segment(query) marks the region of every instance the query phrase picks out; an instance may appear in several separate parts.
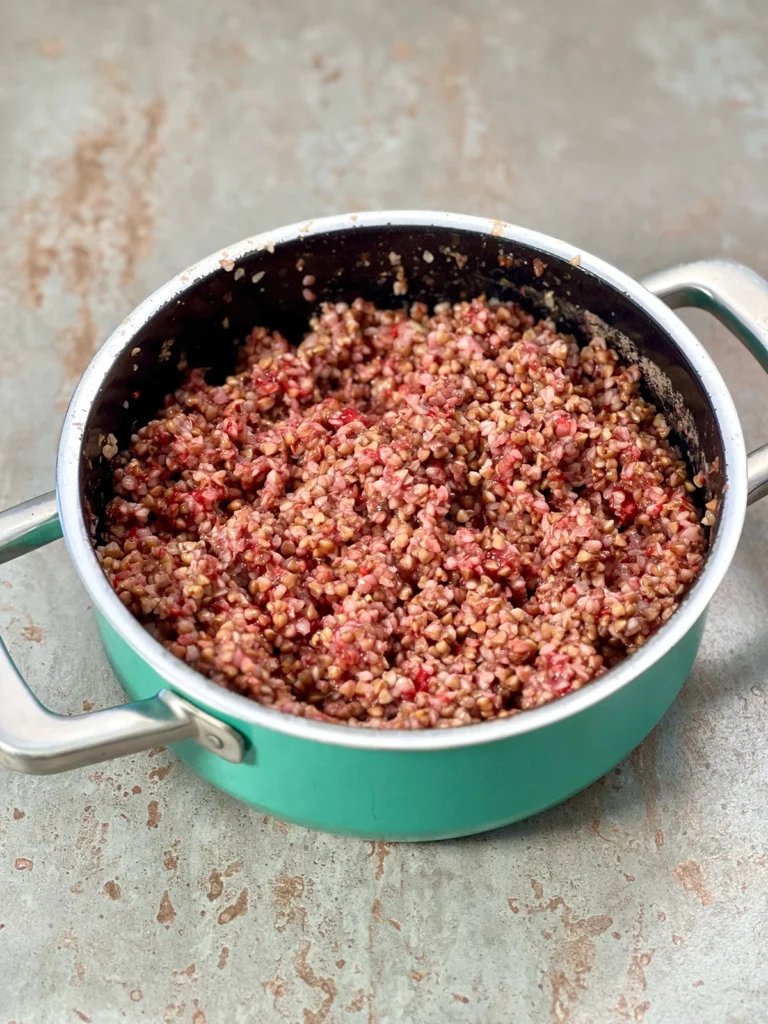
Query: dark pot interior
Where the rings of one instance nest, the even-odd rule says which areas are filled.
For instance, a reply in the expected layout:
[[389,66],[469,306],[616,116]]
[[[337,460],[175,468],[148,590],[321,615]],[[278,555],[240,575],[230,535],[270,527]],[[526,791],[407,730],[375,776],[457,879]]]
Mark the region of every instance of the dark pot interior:
[[[303,277],[312,274],[317,300],[351,300],[359,296],[391,309],[418,300],[433,303],[481,295],[515,300],[557,320],[559,326],[582,339],[603,332],[628,360],[641,362],[647,393],[675,429],[676,439],[698,471],[724,464],[723,443],[705,391],[692,366],[670,337],[632,300],[582,268],[524,245],[485,233],[441,227],[390,225],[382,227],[360,227],[297,237],[268,250],[255,251],[230,269],[228,263],[201,282],[189,286],[144,324],[121,354],[88,418],[82,474],[85,507],[92,509],[94,530],[111,493],[109,466],[101,453],[106,437],[113,433],[122,449],[136,427],[148,421],[190,367],[210,367],[209,380],[223,379],[234,365],[236,347],[255,324],[278,330],[295,343],[304,335],[314,304],[303,298]],[[394,295],[396,270],[390,254],[399,256],[409,285],[405,296]],[[719,470],[708,472],[708,495],[722,491]],[[251,278],[263,272],[256,284]]]

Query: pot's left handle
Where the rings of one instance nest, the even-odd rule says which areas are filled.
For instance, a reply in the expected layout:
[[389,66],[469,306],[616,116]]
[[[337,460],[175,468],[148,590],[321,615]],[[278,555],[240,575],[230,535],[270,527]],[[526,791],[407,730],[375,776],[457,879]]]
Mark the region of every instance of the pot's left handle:
[[[229,762],[238,763],[244,758],[244,740],[235,730],[173,692],[165,690],[146,700],[76,716],[58,715],[45,708],[28,688],[0,638],[0,765],[28,774],[48,774],[60,772],[139,752],[154,747],[192,739]],[[0,564],[61,537],[55,494],[51,492],[0,513]]]

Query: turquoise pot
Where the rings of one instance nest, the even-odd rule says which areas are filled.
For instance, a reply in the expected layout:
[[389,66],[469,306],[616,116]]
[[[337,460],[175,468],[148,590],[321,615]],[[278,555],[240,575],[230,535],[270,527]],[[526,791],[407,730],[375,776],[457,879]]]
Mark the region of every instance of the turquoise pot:
[[[56,492],[0,514],[0,563],[62,534],[83,583],[95,605],[104,646],[116,674],[133,703],[75,717],[55,716],[35,700],[0,642],[0,764],[25,772],[55,772],[168,744],[201,776],[238,800],[280,818],[334,833],[394,840],[432,840],[475,833],[523,819],[565,799],[607,772],[643,739],[666,711],[690,671],[700,641],[706,609],[733,558],[748,502],[768,493],[768,446],[747,457],[738,418],[721,376],[696,338],[665,304],[702,306],[721,318],[768,369],[768,286],[744,267],[720,261],[676,267],[641,284],[572,245],[497,221],[420,210],[342,216],[281,228],[220,251],[179,275],[139,306],[111,336],[89,365],[67,410],[59,449]],[[177,384],[185,366],[207,366],[215,376],[230,372],[237,342],[258,322],[296,338],[307,321],[302,275],[312,273],[318,295],[393,304],[393,251],[408,274],[408,302],[480,294],[519,299],[564,320],[572,331],[599,329],[643,371],[646,389],[673,426],[717,505],[706,565],[674,614],[644,646],[596,681],[556,702],[509,718],[464,727],[413,732],[346,727],[284,715],[215,685],[166,651],[121,604],[98,565],[92,541],[112,483],[106,448],[124,445],[138,424],[147,421]]]
[[[658,663],[604,700],[548,726],[494,742],[456,748],[416,752],[342,747],[300,738],[227,716],[225,720],[247,739],[244,762],[232,765],[190,741],[173,746],[178,756],[211,784],[261,811],[309,827],[338,834],[390,840],[436,840],[482,832],[526,818],[569,797],[607,772],[647,735],[674,700],[690,670],[699,645],[704,621],[703,617]],[[99,616],[99,628],[109,660],[124,689],[134,701],[152,696],[167,683]]]

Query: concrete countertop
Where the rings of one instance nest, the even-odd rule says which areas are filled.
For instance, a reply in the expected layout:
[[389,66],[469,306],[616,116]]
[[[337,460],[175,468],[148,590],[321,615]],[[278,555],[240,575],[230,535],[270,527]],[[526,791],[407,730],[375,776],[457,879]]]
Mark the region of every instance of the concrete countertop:
[[[638,275],[683,259],[727,254],[768,275],[766,162],[768,147],[768,20],[762,0],[627,4],[598,0],[541,5],[494,2],[205,3],[200,0],[90,4],[28,0],[0,12],[0,411],[0,508],[52,488],[57,433],[68,397],[94,349],[137,302],[180,268],[230,242],[271,226],[342,210],[421,206],[485,214],[558,235]],[[49,779],[2,774],[0,797],[0,1024],[126,1021],[475,1024],[678,1022],[749,1024],[765,1018],[768,997],[766,731],[768,716],[768,503],[750,509],[738,556],[712,606],[701,654],[678,702],[628,761],[568,803],[522,824],[472,839],[428,845],[377,844],[317,834],[264,817],[215,791],[164,750]],[[60,544],[4,567],[0,575],[0,631],[34,689],[54,710],[76,712],[112,704],[122,697],[101,652],[88,601]],[[686,316],[725,373],[752,446],[768,439],[768,382],[738,344],[702,314]]]

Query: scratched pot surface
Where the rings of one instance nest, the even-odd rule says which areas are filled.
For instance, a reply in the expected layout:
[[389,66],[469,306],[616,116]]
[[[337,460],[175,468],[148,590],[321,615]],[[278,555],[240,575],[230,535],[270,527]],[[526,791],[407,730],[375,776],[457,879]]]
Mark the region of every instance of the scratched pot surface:
[[[185,3],[84,5],[27,1],[0,14],[0,130],[6,143],[0,163],[0,506],[51,487],[58,427],[71,388],[99,341],[140,299],[182,266],[234,239],[274,225],[344,209],[392,206],[447,208],[505,218],[568,238],[638,275],[684,258],[725,253],[766,273],[764,165],[768,140],[766,30],[761,1],[678,5],[652,0],[638,14],[604,0],[554,4],[550,21],[506,3],[325,3],[321,22],[308,3],[272,5]],[[522,825],[472,840],[420,846],[378,845],[320,835],[264,818],[202,784],[165,750],[46,780],[3,774],[0,804],[0,1023],[30,1024],[70,1021],[329,1022],[653,1022],[750,1023],[764,1016],[768,871],[764,846],[768,645],[768,509],[752,509],[734,569],[715,600],[695,672],[666,720],[625,764],[570,802]],[[113,703],[120,695],[101,654],[86,598],[60,545],[5,567],[0,577],[0,627],[22,669],[52,708],[76,712]],[[724,369],[752,444],[768,439],[768,381],[723,332],[698,315],[689,319]]]

